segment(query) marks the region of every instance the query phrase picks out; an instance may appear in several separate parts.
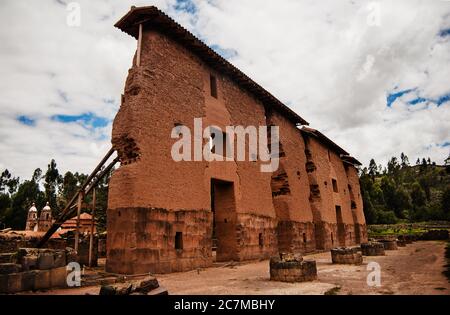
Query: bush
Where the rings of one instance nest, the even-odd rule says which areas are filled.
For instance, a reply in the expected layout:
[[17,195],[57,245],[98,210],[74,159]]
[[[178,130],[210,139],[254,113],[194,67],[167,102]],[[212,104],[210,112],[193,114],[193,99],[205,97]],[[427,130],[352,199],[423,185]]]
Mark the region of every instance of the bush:
[[398,220],[393,211],[389,211],[381,210],[377,212],[377,224],[394,224],[398,222]]

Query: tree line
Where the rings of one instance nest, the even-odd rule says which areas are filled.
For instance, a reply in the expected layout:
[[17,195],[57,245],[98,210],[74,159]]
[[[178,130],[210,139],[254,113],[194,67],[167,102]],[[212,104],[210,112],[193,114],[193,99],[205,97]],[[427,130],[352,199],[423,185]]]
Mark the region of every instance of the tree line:
[[[417,159],[415,165],[410,165],[408,157],[402,152],[400,158],[392,157],[385,167],[376,163],[374,159],[370,160],[369,166],[360,169],[360,181],[365,217],[368,224],[388,224],[400,221],[412,222],[432,220],[450,220],[450,166],[439,166],[429,158]],[[66,172],[63,176],[58,170],[56,162],[53,158],[48,165],[45,174],[39,167],[35,170],[29,179],[22,181],[18,177],[14,177],[7,169],[1,173],[0,182],[0,229],[8,227],[22,231],[25,227],[28,210],[34,202],[39,212],[48,201],[55,219],[89,176],[79,172]],[[96,218],[99,231],[104,231],[106,227],[106,215],[109,179],[113,170],[99,182],[96,193]],[[91,203],[92,195],[85,197],[85,203]],[[85,209],[89,214],[91,209]]]
[[400,158],[392,157],[385,167],[376,163],[374,159],[370,160],[369,166],[360,170],[360,181],[363,200],[365,217],[368,224],[390,224],[400,222],[413,222],[435,220],[450,220],[450,166],[437,165],[428,158],[417,159],[414,165],[410,165],[408,157],[402,152]]
[[[78,172],[73,173],[69,171],[62,175],[58,169],[56,161],[53,158],[48,165],[45,174],[39,167],[35,170],[29,179],[21,181],[19,177],[15,177],[6,169],[1,173],[0,182],[0,229],[8,227],[17,230],[23,230],[25,227],[28,210],[34,202],[39,212],[45,205],[48,201],[52,211],[52,217],[56,218],[75,194],[89,175]],[[112,171],[99,182],[96,191],[96,207],[95,216],[97,223],[97,229],[104,232],[106,225],[106,214],[108,194],[108,184]],[[89,195],[84,198],[85,203],[92,203],[92,195]],[[91,213],[91,209],[83,209],[84,212]]]

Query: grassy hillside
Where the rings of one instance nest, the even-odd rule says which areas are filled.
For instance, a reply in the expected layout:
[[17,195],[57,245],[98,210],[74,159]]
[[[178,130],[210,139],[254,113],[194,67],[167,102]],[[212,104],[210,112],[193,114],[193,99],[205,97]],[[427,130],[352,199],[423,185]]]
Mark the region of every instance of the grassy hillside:
[[368,224],[391,224],[399,222],[415,222],[435,220],[450,220],[450,166],[437,165],[429,160],[418,160],[414,166],[410,165],[406,156],[402,153],[400,162],[394,157],[390,160],[385,168],[376,165],[375,161],[371,160],[368,168],[363,168],[360,174],[361,187],[363,198],[365,216]]

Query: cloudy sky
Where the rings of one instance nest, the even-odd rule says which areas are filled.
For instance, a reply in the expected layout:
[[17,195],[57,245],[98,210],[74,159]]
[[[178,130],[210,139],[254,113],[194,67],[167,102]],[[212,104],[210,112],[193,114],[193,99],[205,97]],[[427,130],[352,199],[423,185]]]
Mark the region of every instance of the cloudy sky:
[[[15,175],[27,180],[37,166],[45,170],[50,159],[55,158],[61,171],[74,170],[89,172],[109,148],[112,121],[118,109],[120,97],[136,46],[136,41],[112,26],[132,5],[156,5],[175,19],[307,120],[367,165],[372,156],[379,163],[385,163],[389,157],[405,152],[413,163],[419,157],[430,157],[440,164],[450,153],[450,1],[440,0],[405,1],[321,0],[194,0],[190,1],[170,0],[146,1],[104,0],[71,2],[63,0],[0,0],[0,171],[6,167]],[[75,14],[80,8],[80,20]]]

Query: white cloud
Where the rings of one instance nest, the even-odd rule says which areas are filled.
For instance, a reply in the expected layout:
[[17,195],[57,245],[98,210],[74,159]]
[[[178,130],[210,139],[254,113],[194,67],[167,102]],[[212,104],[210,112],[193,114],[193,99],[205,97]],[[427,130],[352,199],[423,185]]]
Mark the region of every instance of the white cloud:
[[[419,156],[429,157],[441,164],[448,153],[448,147],[438,146],[449,140],[450,103],[439,106],[425,102],[410,106],[407,102],[419,97],[435,99],[450,92],[450,36],[440,37],[439,31],[450,28],[450,1],[403,1],[267,0],[194,0],[195,13],[175,9],[176,0],[142,1],[117,0],[79,1],[81,9],[81,27],[69,27],[66,23],[67,11],[63,1],[4,0],[0,2],[0,96],[0,166],[9,168],[14,174],[28,179],[36,167],[45,168],[51,158],[55,158],[61,170],[90,171],[108,148],[111,125],[101,128],[86,128],[75,122],[67,124],[51,120],[52,115],[78,115],[91,112],[110,121],[117,111],[126,76],[136,47],[134,39],[114,28],[113,24],[129,10],[130,6],[155,4],[208,43],[236,51],[229,60],[279,98],[288,104],[314,127],[324,132],[365,164],[373,157],[380,163],[403,151],[414,161]],[[390,108],[386,108],[386,95],[397,87],[396,91],[417,88],[396,99]],[[380,26],[368,26],[368,17],[375,13],[370,3],[380,4]],[[23,125],[15,119],[21,115],[35,119],[35,127]]]

